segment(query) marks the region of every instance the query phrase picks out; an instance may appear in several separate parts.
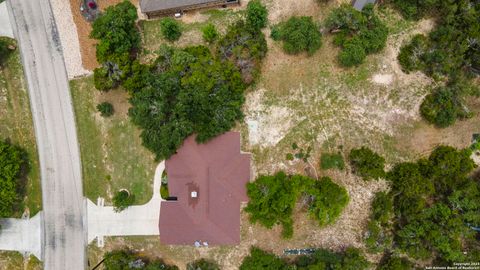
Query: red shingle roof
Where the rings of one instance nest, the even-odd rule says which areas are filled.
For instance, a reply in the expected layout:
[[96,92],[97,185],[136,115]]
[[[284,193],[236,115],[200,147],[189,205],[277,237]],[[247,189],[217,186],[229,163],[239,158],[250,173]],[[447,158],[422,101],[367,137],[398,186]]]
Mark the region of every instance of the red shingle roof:
[[[196,144],[194,135],[187,138],[181,148],[166,163],[166,169],[168,177],[169,196],[177,197],[177,201],[165,201],[161,202],[160,221],[160,239],[163,244],[177,244],[194,245],[195,241],[206,242],[210,245],[226,245],[240,243],[240,203],[247,201],[246,190],[246,184],[250,179],[250,154],[240,153],[240,134],[236,132],[228,132],[211,140],[205,144]],[[191,195],[194,190],[198,196],[194,199]]]

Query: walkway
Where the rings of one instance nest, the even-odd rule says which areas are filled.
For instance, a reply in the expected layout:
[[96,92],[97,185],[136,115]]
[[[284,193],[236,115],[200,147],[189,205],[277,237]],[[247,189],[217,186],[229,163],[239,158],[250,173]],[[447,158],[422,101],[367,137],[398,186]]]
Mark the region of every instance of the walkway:
[[7,6],[6,2],[2,2],[1,4],[0,2],[0,36],[6,36],[12,38],[14,38],[12,27],[10,21],[8,14]]
[[44,262],[44,270],[84,270],[86,266],[86,233],[84,227],[84,200],[82,190],[82,184],[79,149],[77,141],[76,129],[67,76],[59,37],[49,0],[9,0],[7,3],[10,19],[20,50],[30,98],[40,165],[43,198],[43,218],[41,236],[42,253],[41,258]]
[[88,224],[88,244],[97,237],[97,245],[103,247],[103,236],[123,236],[146,235],[159,235],[159,221],[161,198],[160,194],[161,178],[163,172],[165,168],[164,162],[161,162],[157,167],[155,172],[153,194],[152,199],[147,203],[143,205],[136,205],[128,208],[119,213],[115,213],[112,206],[103,206],[101,197],[98,201],[98,206],[89,200],[87,200]]
[[24,254],[32,254],[41,259],[41,218],[42,214],[41,212],[31,219],[0,219],[1,232],[0,233],[0,250],[18,251]]

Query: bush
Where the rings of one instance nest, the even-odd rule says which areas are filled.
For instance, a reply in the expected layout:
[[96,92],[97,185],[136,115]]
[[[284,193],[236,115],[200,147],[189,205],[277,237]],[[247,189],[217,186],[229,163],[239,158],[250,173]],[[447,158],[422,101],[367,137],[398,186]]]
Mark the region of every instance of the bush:
[[342,65],[346,67],[350,67],[359,65],[363,62],[366,57],[366,53],[363,45],[359,39],[354,38],[348,41],[347,41],[339,55],[339,60]]
[[413,264],[409,261],[407,259],[393,256],[389,256],[387,259],[382,261],[378,269],[381,270],[408,270],[415,269]]
[[131,194],[127,191],[125,190],[121,190],[117,192],[113,198],[113,204],[115,213],[116,212],[120,212],[132,205],[133,205],[135,199],[133,194]]
[[372,202],[372,219],[379,222],[379,223],[383,225],[388,224],[392,217],[393,213],[393,203],[391,194],[384,192],[380,192],[376,193],[373,201]]
[[113,115],[114,113],[114,109],[112,104],[107,102],[103,102],[99,104],[98,104],[96,108],[97,108],[97,111],[100,112],[101,116],[104,117],[109,117]]
[[339,217],[345,207],[348,203],[349,199],[346,189],[336,184],[328,177],[324,177],[317,181],[306,177],[294,176],[291,178],[303,184],[302,192],[302,196],[305,202],[307,200],[308,210],[312,218],[318,221],[320,226],[331,224]]
[[365,270],[370,268],[370,264],[363,256],[359,250],[354,248],[349,247],[343,252],[336,253],[325,249],[318,249],[311,255],[303,255],[298,257],[294,262],[294,264],[291,269],[305,270],[324,269],[331,269],[354,270]]
[[391,247],[393,238],[391,231],[392,227],[390,222],[393,216],[393,203],[392,199],[391,194],[383,192],[377,192],[372,203],[372,213],[369,220],[367,227],[367,231],[365,240],[366,246],[370,252],[376,253],[381,252]]
[[27,165],[24,151],[17,146],[13,145],[6,141],[0,141],[0,217],[5,218],[10,218],[13,214],[13,208],[18,201],[21,200],[19,192],[19,180],[25,172],[21,170]]
[[159,270],[178,270],[177,266],[165,264],[162,259],[151,260],[142,257],[128,250],[116,250],[108,252],[104,255],[104,261],[103,265],[105,270],[128,270],[132,269]]
[[464,108],[466,107],[463,103],[459,94],[463,91],[458,88],[463,86],[453,84],[445,87],[439,87],[433,90],[433,92],[425,97],[420,107],[421,114],[425,120],[440,128],[444,128],[454,124],[457,119],[466,118],[470,116],[469,111]]
[[187,270],[220,270],[220,268],[217,263],[213,262],[214,261],[209,261],[205,259],[201,259],[187,264]]
[[264,5],[259,1],[261,0],[253,0],[248,3],[246,11],[247,15],[246,16],[246,24],[254,31],[258,31],[266,26],[268,21],[268,11]]
[[317,25],[313,22],[312,17],[292,17],[287,21],[279,24],[273,27],[272,32],[272,38],[283,41],[283,48],[286,53],[291,54],[297,54],[306,51],[310,55],[316,52],[321,46],[321,34]]
[[113,79],[108,76],[108,71],[103,67],[99,67],[94,69],[94,84],[96,89],[106,92],[115,87],[116,84]]
[[240,71],[244,82],[248,84],[252,83],[254,79],[259,73],[261,60],[264,58],[267,52],[267,45],[264,34],[260,31],[253,31],[244,21],[240,20],[228,27],[226,35],[219,40],[217,52],[219,58],[223,60],[230,60]]
[[273,254],[264,251],[256,247],[252,247],[250,251],[250,255],[244,258],[240,266],[239,270],[289,270],[290,268],[286,262]]
[[160,192],[162,200],[163,199],[167,199],[169,196],[169,194],[168,185],[164,184],[162,184],[160,188]]
[[412,71],[419,70],[423,70],[423,65],[421,57],[427,48],[427,39],[424,35],[418,34],[413,37],[409,44],[406,44],[401,47],[400,52],[397,58],[404,72],[408,73]]
[[10,44],[11,46],[13,42],[8,38],[4,37],[0,37],[0,66],[1,66],[11,52],[11,51],[9,48]]
[[351,5],[345,4],[331,11],[325,23],[328,29],[336,34],[334,41],[335,44],[342,47],[342,51],[339,55],[339,61],[342,65],[347,67],[356,66],[362,63],[368,54],[379,52],[385,47],[388,34],[388,29],[384,23],[378,18],[374,12],[373,5],[366,5],[362,11],[356,11]]
[[358,149],[352,149],[349,156],[350,162],[354,173],[360,176],[365,180],[377,179],[381,178],[385,176],[384,166],[385,162],[384,158],[379,155],[368,148],[362,147]]
[[343,157],[341,153],[334,154],[332,153],[322,153],[321,158],[320,165],[321,163],[321,169],[326,170],[334,168],[341,170],[344,170],[345,166]]
[[90,35],[93,38],[99,40],[99,42],[96,46],[96,53],[98,62],[102,63],[110,59],[112,55],[120,55],[125,53],[129,53],[133,50],[139,47],[140,41],[140,34],[135,24],[138,17],[136,7],[128,1],[124,1],[116,5],[108,7],[99,18],[94,21],[92,25],[92,31]]
[[161,19],[160,23],[161,27],[161,32],[164,38],[168,40],[169,41],[175,41],[179,39],[182,33],[180,25],[175,19],[167,17],[168,18],[165,18]]
[[[251,183],[247,183],[247,194],[250,199],[245,211],[250,214],[250,221],[254,223],[259,222],[267,228],[271,228],[276,224],[283,224],[283,231],[290,232],[293,224],[291,217],[300,189],[299,183],[294,179],[289,178],[284,172],[279,172],[273,176],[261,176]],[[287,233],[283,234],[288,238],[292,236]]]
[[204,27],[202,29],[202,35],[204,40],[209,43],[213,43],[218,37],[219,35],[217,31],[215,26],[213,24],[209,23]]

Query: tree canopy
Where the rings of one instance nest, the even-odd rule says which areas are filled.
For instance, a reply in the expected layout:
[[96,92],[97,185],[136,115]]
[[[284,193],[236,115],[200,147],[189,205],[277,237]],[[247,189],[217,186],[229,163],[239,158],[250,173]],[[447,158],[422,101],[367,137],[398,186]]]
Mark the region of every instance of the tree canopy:
[[291,269],[286,262],[273,254],[260,249],[256,247],[252,247],[250,251],[250,255],[244,258],[240,266],[239,270],[289,270]]
[[321,34],[317,25],[313,22],[312,17],[296,17],[294,16],[285,22],[275,25],[272,29],[271,35],[273,39],[283,41],[283,48],[286,53],[291,54],[297,54],[301,52],[307,52],[310,56],[317,51],[321,46]]
[[260,0],[253,0],[248,3],[246,10],[246,24],[254,31],[258,31],[266,26],[268,22],[268,11],[264,5],[262,4]]
[[116,212],[120,212],[124,210],[133,204],[135,200],[135,196],[127,191],[125,190],[120,190],[114,195],[113,199],[114,211]]
[[138,48],[140,43],[140,35],[136,27],[135,22],[138,19],[136,7],[129,1],[124,1],[116,5],[106,8],[102,15],[93,22],[92,27],[91,37],[100,41],[96,46],[96,53],[98,61],[101,63],[111,60],[111,56],[116,55],[129,54],[134,49]]
[[0,141],[0,217],[8,218],[12,216],[14,212],[14,205],[18,200],[20,195],[18,192],[18,181],[22,173],[22,167],[26,165],[25,154],[20,148],[6,141]]
[[328,29],[335,34],[335,44],[342,47],[342,51],[339,55],[339,60],[342,65],[347,67],[360,65],[368,54],[379,52],[385,47],[388,34],[388,29],[384,23],[378,18],[374,11],[373,5],[370,4],[365,6],[362,11],[358,11],[348,4],[344,4],[338,8],[334,9],[328,17],[325,23]]
[[[478,248],[475,244],[475,231],[469,227],[480,225],[480,183],[469,177],[475,166],[470,158],[471,150],[459,150],[446,146],[438,146],[430,155],[428,159],[420,159],[416,163],[408,162],[398,164],[387,174],[387,179],[392,182],[392,190],[395,213],[395,243],[405,252],[414,259],[436,257],[441,261],[456,262],[474,260],[473,256]],[[465,256],[464,251],[469,251]]]
[[385,176],[384,165],[385,167],[385,159],[365,146],[360,148],[351,150],[349,156],[350,163],[352,167],[354,173],[360,176],[365,180],[377,179],[381,178]]
[[466,78],[467,81],[476,74],[480,74],[480,19],[480,6],[475,0],[445,1],[434,0],[430,1],[416,1],[410,0],[406,1],[394,0],[393,2],[406,18],[419,19],[426,16],[434,16],[436,20],[436,28],[427,35],[415,35],[410,42],[402,46],[398,58],[403,70],[407,72],[419,70],[436,80],[447,83],[445,87],[441,86],[435,89],[424,100],[421,110],[422,116],[428,121],[440,127],[445,127],[454,123],[457,118],[464,118],[469,116],[468,108],[463,99],[473,94],[479,96],[478,86],[473,86],[476,91],[470,91],[472,87],[464,83],[458,83],[458,78]]
[[175,41],[179,39],[182,33],[181,27],[179,23],[175,19],[168,17],[161,19],[160,23],[162,36],[169,41]]
[[204,142],[231,129],[237,120],[242,119],[243,115],[241,109],[244,102],[244,94],[245,86],[236,67],[228,61],[221,61],[213,56],[207,47],[200,46],[181,49],[176,49],[169,47],[162,47],[159,57],[151,68],[151,74],[145,76],[147,80],[142,82],[141,88],[134,92],[130,101],[132,108],[128,111],[133,122],[143,129],[141,135],[144,146],[156,154],[157,159],[165,159],[174,154],[186,137],[195,133],[197,142]]
[[333,182],[327,177],[317,180],[301,175],[296,175],[288,176],[283,172],[279,172],[272,176],[260,176],[255,182],[247,184],[247,194],[250,199],[245,211],[249,213],[251,222],[259,222],[267,228],[271,228],[278,223],[283,226],[282,236],[287,239],[293,235],[293,221],[291,217],[296,203],[300,199],[301,203],[307,210],[312,218],[318,221],[320,226],[333,223],[339,216],[349,200],[348,194],[346,190]]

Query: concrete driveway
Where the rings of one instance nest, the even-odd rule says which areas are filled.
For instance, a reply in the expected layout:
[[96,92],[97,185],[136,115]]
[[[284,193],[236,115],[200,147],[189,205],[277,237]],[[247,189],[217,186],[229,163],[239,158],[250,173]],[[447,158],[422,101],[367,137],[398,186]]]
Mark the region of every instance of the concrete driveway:
[[103,247],[103,236],[112,236],[159,235],[159,220],[161,200],[160,192],[161,180],[161,176],[165,168],[164,162],[161,162],[157,167],[155,172],[154,181],[153,195],[150,201],[143,205],[136,205],[128,208],[119,213],[114,211],[112,206],[103,206],[101,197],[96,204],[87,199],[88,227],[88,243],[92,242],[97,237],[97,245]]
[[0,224],[1,228],[0,235],[0,250],[5,250],[18,251],[24,254],[32,254],[41,259],[41,220],[42,213],[41,212],[31,219],[0,219]]

